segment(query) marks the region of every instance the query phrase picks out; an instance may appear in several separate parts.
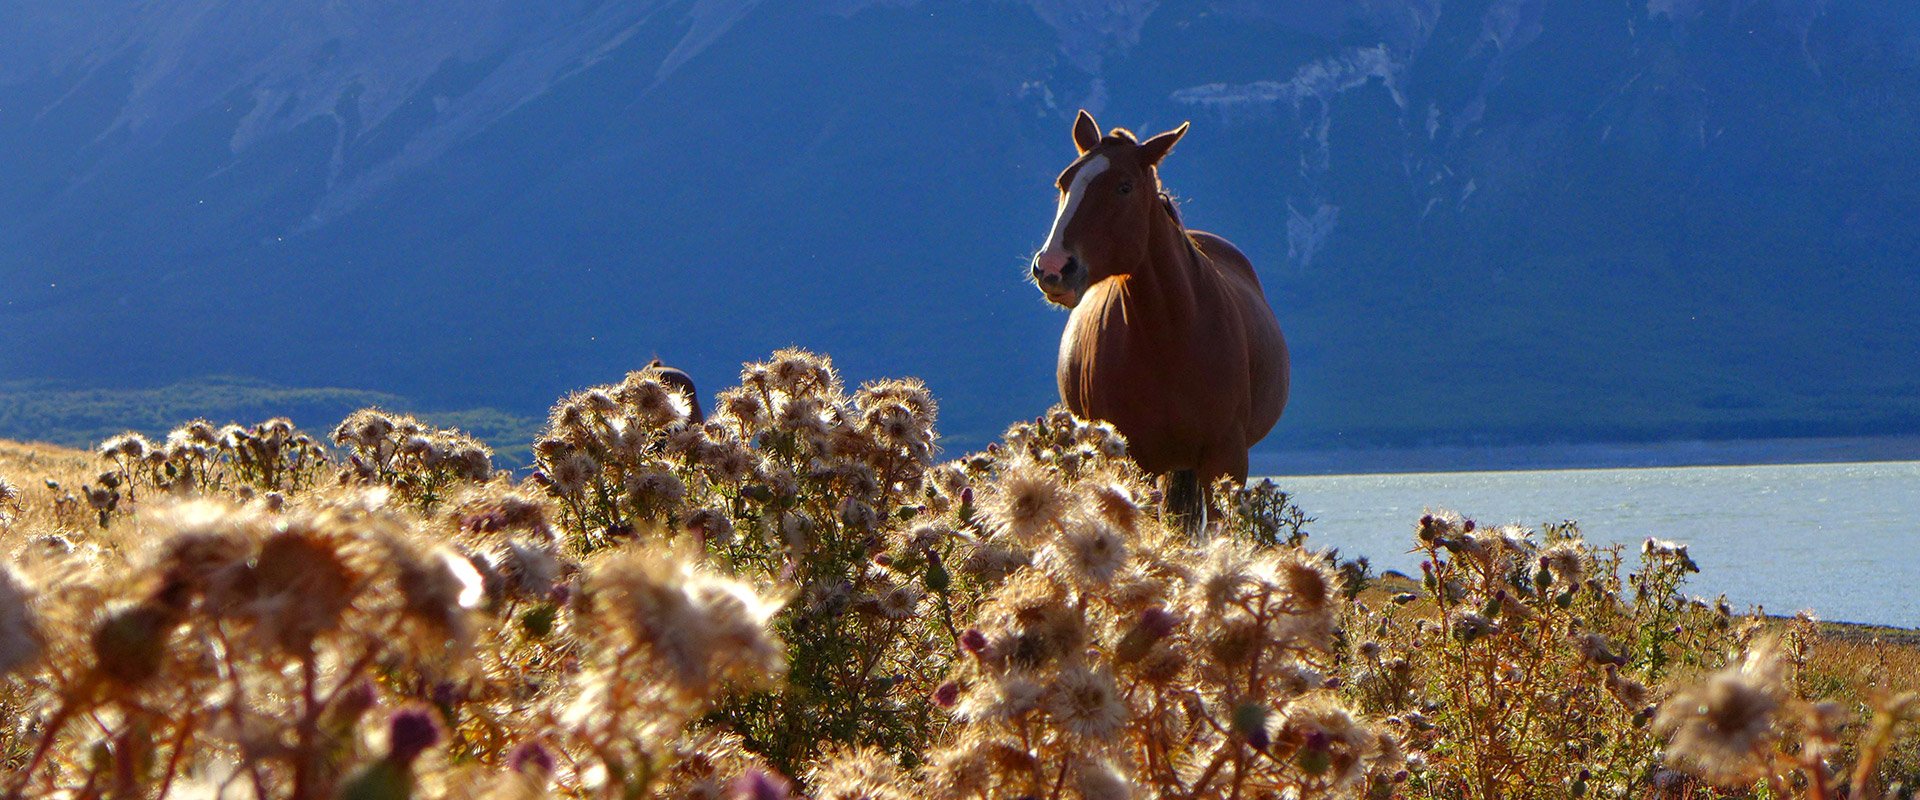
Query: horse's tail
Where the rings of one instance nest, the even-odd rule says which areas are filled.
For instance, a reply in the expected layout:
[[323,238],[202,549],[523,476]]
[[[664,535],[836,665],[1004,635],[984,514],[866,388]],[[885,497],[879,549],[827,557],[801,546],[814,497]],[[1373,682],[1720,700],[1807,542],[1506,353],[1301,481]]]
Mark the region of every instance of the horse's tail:
[[1163,477],[1163,517],[1168,524],[1185,532],[1190,539],[1198,541],[1203,534],[1207,521],[1207,502],[1206,495],[1195,470],[1175,470]]

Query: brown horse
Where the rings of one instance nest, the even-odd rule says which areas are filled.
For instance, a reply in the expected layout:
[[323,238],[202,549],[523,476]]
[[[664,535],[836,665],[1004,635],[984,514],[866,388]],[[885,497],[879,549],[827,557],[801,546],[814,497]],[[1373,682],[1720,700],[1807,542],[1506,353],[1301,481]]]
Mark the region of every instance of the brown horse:
[[1080,155],[1059,175],[1057,215],[1045,244],[1032,260],[1031,277],[1051,302],[1072,309],[1059,348],[1057,375],[1063,403],[1079,417],[1109,421],[1127,438],[1132,458],[1147,472],[1162,475],[1167,507],[1192,531],[1205,523],[1205,487],[1220,475],[1246,480],[1249,449],[1277,423],[1288,400],[1290,367],[1286,342],[1248,258],[1221,237],[1184,228],[1172,199],[1162,191],[1156,168],[1189,126],[1140,141],[1123,128],[1104,136],[1084,109],[1073,124],[1073,139]]
[[689,405],[689,414],[688,421],[695,425],[702,424],[705,420],[704,412],[695,386],[690,376],[680,369],[666,365],[656,356],[642,371],[656,379],[669,388],[681,392],[685,397]]

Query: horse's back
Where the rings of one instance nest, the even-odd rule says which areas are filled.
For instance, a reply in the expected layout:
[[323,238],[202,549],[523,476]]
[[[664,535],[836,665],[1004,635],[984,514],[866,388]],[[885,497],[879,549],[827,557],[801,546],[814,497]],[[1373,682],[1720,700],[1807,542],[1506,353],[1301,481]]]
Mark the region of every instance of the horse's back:
[[1194,243],[1228,285],[1228,294],[1236,303],[1248,337],[1251,412],[1247,433],[1249,446],[1263,438],[1277,423],[1288,401],[1290,390],[1290,358],[1284,336],[1249,259],[1236,247],[1222,237],[1201,231],[1189,231]]
[[1249,259],[1232,243],[1220,236],[1202,231],[1189,230],[1189,235],[1203,256],[1220,269],[1223,275],[1242,279],[1258,290],[1260,284],[1257,274],[1254,270]]

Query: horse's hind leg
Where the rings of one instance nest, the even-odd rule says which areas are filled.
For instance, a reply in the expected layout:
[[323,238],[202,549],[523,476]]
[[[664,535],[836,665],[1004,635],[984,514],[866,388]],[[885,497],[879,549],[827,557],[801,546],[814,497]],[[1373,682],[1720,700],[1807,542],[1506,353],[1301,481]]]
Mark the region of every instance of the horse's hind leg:
[[1193,539],[1197,540],[1205,533],[1209,515],[1215,512],[1211,495],[1213,482],[1224,475],[1244,485],[1249,471],[1249,456],[1246,448],[1230,446],[1211,448],[1201,454],[1200,462],[1197,469],[1175,471],[1168,476],[1164,495],[1170,525],[1176,523]]
[[1163,501],[1163,518],[1167,525],[1184,531],[1190,539],[1198,540],[1205,528],[1207,519],[1206,489],[1201,484],[1196,470],[1186,469],[1169,472],[1161,478]]

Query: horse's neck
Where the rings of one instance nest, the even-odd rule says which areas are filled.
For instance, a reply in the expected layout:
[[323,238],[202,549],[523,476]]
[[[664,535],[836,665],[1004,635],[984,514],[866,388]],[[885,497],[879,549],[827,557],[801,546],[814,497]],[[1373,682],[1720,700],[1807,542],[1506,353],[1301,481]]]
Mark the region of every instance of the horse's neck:
[[1184,228],[1170,212],[1154,215],[1149,234],[1148,256],[1146,262],[1130,279],[1130,292],[1142,313],[1160,316],[1165,322],[1184,327],[1197,315],[1204,276],[1199,261],[1201,257]]

